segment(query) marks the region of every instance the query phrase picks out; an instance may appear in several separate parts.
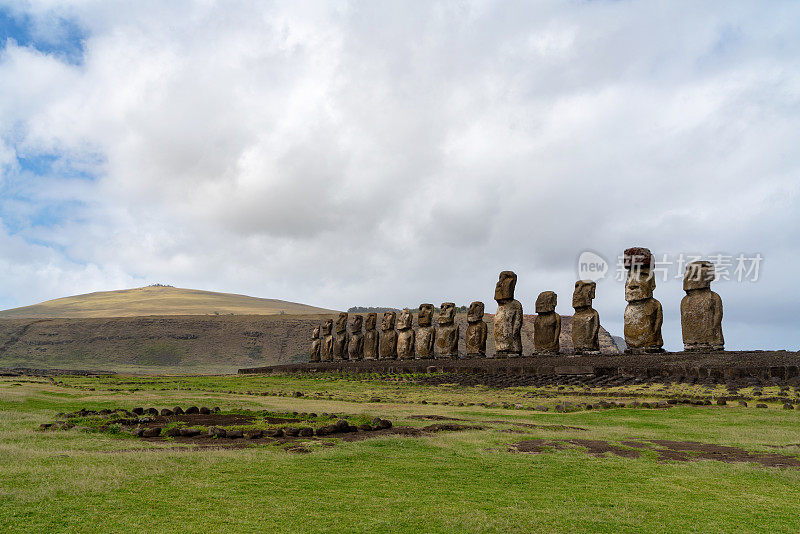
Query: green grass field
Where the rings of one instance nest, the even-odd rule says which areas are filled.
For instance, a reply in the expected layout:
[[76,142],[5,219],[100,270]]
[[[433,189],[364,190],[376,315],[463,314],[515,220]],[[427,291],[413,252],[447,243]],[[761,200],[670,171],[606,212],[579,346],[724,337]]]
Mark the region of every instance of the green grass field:
[[[754,453],[800,456],[800,412],[772,403],[765,409],[750,407],[674,405],[668,409],[618,408],[557,413],[554,406],[566,400],[576,404],[604,399],[631,403],[690,396],[716,398],[722,391],[698,386],[640,386],[601,390],[577,388],[490,388],[346,379],[334,376],[242,376],[150,377],[114,376],[106,377],[0,378],[0,532],[214,531],[354,532],[798,532],[800,526],[800,468],[764,467],[755,463],[708,460],[680,461],[660,459],[654,451],[644,450],[639,458],[588,454],[584,447],[570,446],[537,454],[510,452],[511,445],[522,440],[600,440],[615,444],[627,440],[677,440],[738,447]],[[325,438],[334,445],[322,447],[314,437],[308,454],[291,453],[280,446],[265,443],[246,448],[205,450],[168,442],[150,443],[128,434],[93,433],[79,430],[39,431],[39,425],[57,420],[56,413],[81,409],[188,406],[192,404],[241,409],[347,414],[389,418],[397,425],[420,427],[431,423],[412,417],[424,415],[451,417],[484,429],[438,433],[422,437],[382,437],[353,442]],[[764,388],[763,396],[778,395],[777,388]]]

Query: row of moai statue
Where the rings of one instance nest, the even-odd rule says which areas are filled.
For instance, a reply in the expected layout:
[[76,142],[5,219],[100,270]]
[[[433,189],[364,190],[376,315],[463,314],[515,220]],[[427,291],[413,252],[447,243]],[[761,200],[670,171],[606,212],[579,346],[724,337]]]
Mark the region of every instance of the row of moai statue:
[[[350,360],[459,358],[459,327],[455,322],[455,303],[442,303],[435,328],[433,324],[434,305],[420,304],[418,312],[418,328],[413,330],[413,313],[407,308],[401,312],[398,321],[396,311],[383,313],[380,335],[377,330],[377,313],[369,313],[366,319],[366,329],[362,332],[362,315],[355,315],[348,333],[348,313],[340,313],[334,329],[334,319],[328,319],[322,329],[321,339],[319,326],[312,331],[311,362]],[[663,352],[662,326],[663,314],[660,302],[653,297],[655,284],[653,256],[648,249],[638,247],[625,250],[624,265],[628,272],[625,285],[625,298],[628,303],[624,316],[624,335],[628,354]],[[695,261],[687,265],[683,285],[686,294],[681,303],[681,322],[685,351],[723,351],[724,343],[721,326],[722,304],[720,297],[709,288],[715,277],[714,265],[706,261]],[[523,307],[514,297],[517,275],[511,271],[502,271],[495,288],[495,299],[498,305],[494,319],[495,359],[522,356],[522,337]],[[572,340],[574,353],[578,355],[599,354],[599,313],[591,307],[596,291],[596,283],[588,280],[576,281],[573,296]],[[558,296],[551,290],[539,294],[535,304],[534,331],[534,348],[537,355],[558,354],[560,350],[561,316],[555,311]],[[486,357],[487,324],[484,320],[484,302],[476,301],[470,305],[467,315],[468,326],[465,335],[465,357]]]
[[[398,317],[395,311],[384,312],[381,323],[381,333],[377,331],[377,313],[367,314],[366,329],[362,331],[362,315],[355,315],[348,331],[348,313],[341,313],[334,326],[334,319],[328,319],[321,329],[317,326],[312,333],[311,362],[350,360],[459,358],[460,327],[455,322],[455,304],[448,302],[441,305],[435,328],[433,324],[434,306],[430,304],[420,304],[417,316],[418,329],[413,329],[413,313],[408,309],[403,310]],[[512,271],[503,271],[494,291],[498,309],[494,319],[495,358],[517,357],[522,355],[522,304],[513,298],[517,277]],[[573,302],[576,312],[573,322],[573,344],[577,354],[599,353],[599,315],[590,305],[595,293],[595,283],[590,281],[578,281],[575,286]],[[561,318],[555,311],[557,295],[550,290],[540,294],[536,302],[537,315],[534,320],[534,342],[537,353],[545,354],[558,353]],[[464,355],[469,358],[485,357],[488,332],[483,302],[475,301],[468,308]]]

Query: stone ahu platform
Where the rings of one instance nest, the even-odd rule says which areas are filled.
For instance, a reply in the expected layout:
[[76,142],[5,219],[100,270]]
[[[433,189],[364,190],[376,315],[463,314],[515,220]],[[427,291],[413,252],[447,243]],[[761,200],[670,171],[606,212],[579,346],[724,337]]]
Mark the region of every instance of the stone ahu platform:
[[336,372],[345,373],[443,373],[463,375],[551,377],[581,376],[586,377],[632,377],[660,381],[682,381],[719,383],[749,381],[761,383],[800,383],[800,353],[784,351],[726,351],[712,353],[682,352],[630,355],[586,355],[533,356],[505,359],[482,358],[462,359],[346,361],[279,365],[238,370],[239,374]]

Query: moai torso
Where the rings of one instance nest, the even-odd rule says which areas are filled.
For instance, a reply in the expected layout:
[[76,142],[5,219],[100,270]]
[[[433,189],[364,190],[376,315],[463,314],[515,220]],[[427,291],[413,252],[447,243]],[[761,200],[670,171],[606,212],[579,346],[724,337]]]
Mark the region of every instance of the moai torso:
[[362,360],[364,357],[364,336],[362,332],[362,316],[356,315],[353,320],[353,324],[351,326],[347,352],[349,360]]
[[363,344],[363,354],[365,360],[373,360],[378,359],[379,351],[379,335],[376,328],[377,318],[377,314],[373,313],[369,313],[365,323],[365,330]]
[[401,314],[398,322],[397,343],[397,354],[399,359],[415,359],[415,333],[413,329],[413,317],[409,309],[404,309]]
[[458,358],[459,326],[454,322],[455,308],[455,303],[443,303],[440,309],[440,313],[437,321],[438,325],[435,343],[436,353],[439,358]]
[[340,313],[339,317],[336,323],[336,333],[333,342],[333,356],[336,361],[349,359],[347,350],[348,346],[348,337],[347,328],[348,314],[343,312],[344,313]]
[[383,314],[382,325],[382,330],[379,345],[379,359],[397,359],[397,334],[395,328],[396,312],[386,312]]
[[627,305],[624,315],[624,336],[628,349],[652,349],[656,351],[663,346],[663,340],[661,334],[661,326],[663,319],[663,314],[660,302],[653,298],[631,302]]
[[434,306],[431,304],[423,304],[419,306],[418,321],[418,326],[415,337],[416,353],[416,357],[420,359],[427,359],[434,358],[436,332],[432,323],[433,319]]
[[310,362],[319,362],[321,359],[321,342],[319,338],[320,329],[318,326],[314,328],[312,336],[312,341],[310,349]]
[[502,271],[495,289],[495,299],[499,305],[494,319],[495,357],[499,358],[520,356],[522,352],[522,344],[521,333],[523,314],[522,305],[514,297],[514,291],[517,278],[516,274],[510,271]]
[[323,334],[321,351],[322,361],[333,361],[333,337],[332,333],[333,323],[333,319],[327,319],[323,326]]
[[576,282],[573,297],[573,305],[575,312],[572,319],[571,334],[574,352],[578,354],[586,354],[599,353],[599,314],[592,307],[592,301],[595,297],[596,285],[594,281],[581,280]]
[[468,357],[484,357],[486,353],[487,325],[484,320],[484,306],[483,302],[478,301],[471,303],[467,316],[468,324],[465,339],[465,349]]
[[560,345],[559,341],[561,326],[561,316],[555,312],[557,297],[555,293],[551,291],[547,291],[540,294],[537,299],[535,307],[537,314],[534,319],[534,339],[535,351],[538,353],[558,353],[560,349]]
[[663,314],[660,302],[652,297],[655,286],[655,279],[651,271],[653,264],[652,255],[648,249],[636,247],[626,250],[624,254],[624,265],[628,272],[625,287],[625,297],[628,302],[624,315],[624,335],[627,346],[626,353],[639,353],[662,352],[663,341],[661,333]]
[[721,297],[710,289],[710,283],[715,279],[715,271],[713,263],[702,261],[688,263],[684,279],[684,289],[686,293],[681,302],[681,321],[684,350],[689,351],[708,351],[725,349],[721,323],[723,313]]
[[584,307],[582,308],[576,308],[572,321],[572,339],[574,351],[579,354],[583,354],[599,352],[599,313],[591,307]]

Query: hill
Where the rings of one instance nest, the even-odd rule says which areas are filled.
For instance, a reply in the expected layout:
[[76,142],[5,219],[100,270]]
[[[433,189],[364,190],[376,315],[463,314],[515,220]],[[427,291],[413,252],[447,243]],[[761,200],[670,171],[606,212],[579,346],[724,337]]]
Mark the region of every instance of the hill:
[[33,305],[0,311],[0,318],[96,318],[165,315],[246,315],[309,314],[330,313],[334,311],[307,305],[273,299],[260,298],[243,295],[161,286],[150,286],[138,288],[114,291],[97,292],[55,299]]

